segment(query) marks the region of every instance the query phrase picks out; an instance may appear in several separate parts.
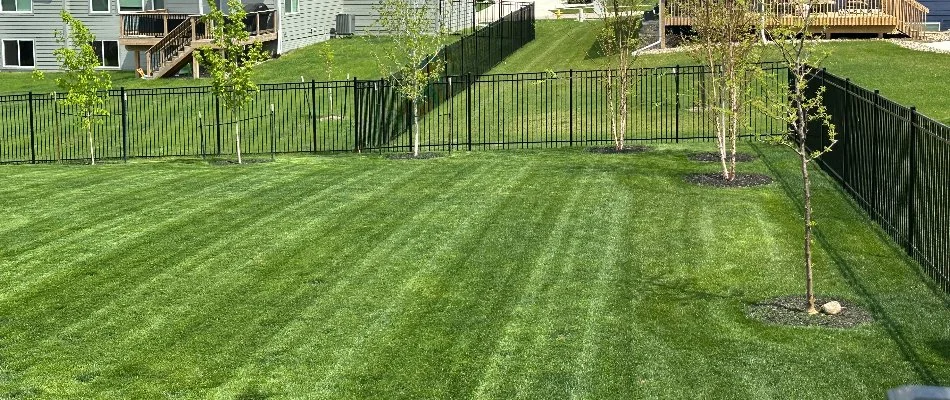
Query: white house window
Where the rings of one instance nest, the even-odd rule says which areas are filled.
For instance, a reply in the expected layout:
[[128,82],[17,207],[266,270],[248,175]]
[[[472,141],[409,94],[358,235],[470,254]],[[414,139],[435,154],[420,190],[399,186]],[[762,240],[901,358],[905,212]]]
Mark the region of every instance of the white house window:
[[145,0],[119,0],[119,12],[128,12],[145,11]]
[[90,0],[90,13],[108,13],[110,10],[110,0]]
[[32,12],[32,0],[0,0],[0,12]]
[[35,67],[34,50],[34,44],[32,40],[2,40],[3,66],[8,67]]
[[299,10],[299,0],[285,0],[285,5],[284,3],[285,9],[285,13],[297,13]]
[[93,41],[93,48],[102,67],[119,67],[118,42],[116,41]]

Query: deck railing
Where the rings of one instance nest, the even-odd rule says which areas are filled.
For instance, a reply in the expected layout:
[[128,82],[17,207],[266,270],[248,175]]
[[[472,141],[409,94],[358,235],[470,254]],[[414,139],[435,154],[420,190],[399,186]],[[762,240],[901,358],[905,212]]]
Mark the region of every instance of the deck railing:
[[169,32],[185,22],[190,16],[189,14],[177,13],[169,13],[163,10],[120,14],[120,37],[163,37],[168,36]]
[[[922,34],[924,23],[929,10],[916,0],[814,0],[810,1],[794,0],[766,0],[749,2],[749,11],[756,14],[762,12],[775,17],[781,23],[794,23],[789,19],[802,16],[806,10],[813,15],[813,26],[830,27],[841,25],[850,26],[894,26],[896,30],[912,37],[917,37]],[[690,9],[691,3],[687,1],[674,0],[666,3],[666,25],[691,25],[690,19],[693,14]]]
[[[145,37],[164,38],[181,25],[186,24],[191,17],[200,18],[200,16],[178,13],[169,13],[165,10],[120,14],[120,37]],[[278,27],[276,10],[266,10],[268,11],[249,12],[245,18],[246,29],[253,36],[275,33]]]

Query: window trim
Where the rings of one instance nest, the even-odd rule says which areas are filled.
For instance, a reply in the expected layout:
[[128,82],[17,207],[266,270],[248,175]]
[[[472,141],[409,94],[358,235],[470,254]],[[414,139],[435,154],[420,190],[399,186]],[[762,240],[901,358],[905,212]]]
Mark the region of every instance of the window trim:
[[[122,63],[120,56],[120,47],[117,40],[96,40],[91,44],[95,50],[94,42],[98,42],[102,43],[101,48],[101,54],[97,54],[97,56],[102,56],[100,65],[96,67],[96,69],[107,70],[117,70],[121,69]],[[104,42],[116,42],[117,55],[116,53],[117,65],[115,66],[107,66],[103,65],[106,59],[105,54],[105,47]]]
[[112,0],[106,0],[107,6],[107,10],[103,11],[95,11],[93,8],[93,1],[95,0],[88,0],[89,14],[94,15],[111,15],[112,13]]
[[0,10],[0,14],[33,14],[34,12],[35,7],[34,0],[30,0],[30,10],[26,11],[16,10],[14,11]]
[[[300,1],[298,0],[283,0],[284,15],[292,15],[299,14],[300,12]],[[286,3],[289,1],[292,5],[295,1],[297,5],[296,10],[291,11],[286,7]]]
[[[37,61],[36,56],[36,48],[34,39],[3,38],[0,41],[0,63],[0,67],[10,69],[26,69],[31,70],[36,68]],[[18,42],[17,54],[18,62],[20,62],[19,46],[19,42],[32,42],[32,50],[33,64],[32,66],[12,65],[6,65],[6,42],[8,41],[14,41]]]
[[144,0],[140,0],[141,7],[137,10],[125,11],[122,10],[122,4],[121,0],[117,0],[117,9],[120,14],[127,13],[135,13],[147,11],[154,11],[154,7],[150,10],[148,6],[149,3],[154,4],[152,1]]

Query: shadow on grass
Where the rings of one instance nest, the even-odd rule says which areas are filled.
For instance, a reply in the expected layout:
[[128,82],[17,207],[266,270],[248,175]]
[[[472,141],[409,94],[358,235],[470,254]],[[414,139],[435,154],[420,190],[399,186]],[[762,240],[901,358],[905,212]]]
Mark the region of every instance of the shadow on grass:
[[[918,353],[907,339],[899,324],[892,319],[881,303],[878,297],[855,273],[854,269],[834,245],[830,242],[821,229],[815,229],[814,233],[815,239],[822,247],[831,259],[845,281],[857,294],[873,316],[889,336],[905,361],[909,364],[923,384],[932,385],[940,385],[939,381],[927,365],[922,362]],[[787,174],[781,174],[783,170],[767,157],[757,143],[751,146],[768,168],[772,171],[776,181],[786,193],[797,205],[803,203],[802,195],[797,189],[799,182],[793,183]],[[861,211],[854,203],[848,194],[838,185],[836,187],[839,194],[845,195],[848,204],[856,211]],[[932,282],[920,272],[920,268],[914,268],[919,278],[933,289]],[[803,211],[797,206],[795,211],[804,218]],[[880,239],[883,239],[878,229],[874,229]],[[943,296],[938,294],[939,298],[946,300]],[[859,215],[864,215],[863,210]]]

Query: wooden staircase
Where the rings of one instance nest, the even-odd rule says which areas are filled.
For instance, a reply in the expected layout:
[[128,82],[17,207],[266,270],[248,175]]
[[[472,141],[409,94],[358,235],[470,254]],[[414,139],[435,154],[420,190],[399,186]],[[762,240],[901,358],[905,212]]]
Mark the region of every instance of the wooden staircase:
[[202,45],[207,46],[211,45],[210,29],[196,16],[190,16],[182,23],[173,29],[157,43],[149,48],[146,52],[145,78],[160,78],[176,74],[184,65],[192,61],[195,49]]
[[[169,32],[159,41],[146,51],[144,78],[155,79],[174,75],[187,65],[193,61],[195,51],[200,48],[214,46],[212,34],[214,28],[202,21],[200,16],[190,16]],[[259,12],[249,13],[245,21],[250,37],[246,44],[276,40],[278,27],[276,20],[276,13],[271,10]]]

